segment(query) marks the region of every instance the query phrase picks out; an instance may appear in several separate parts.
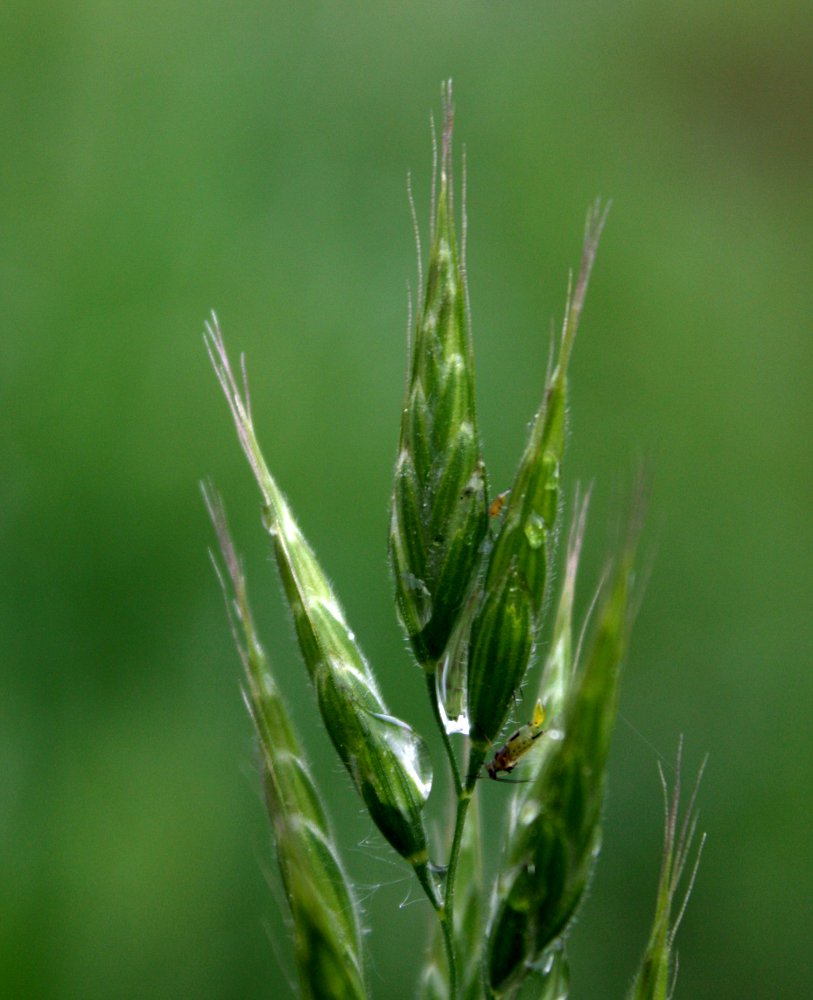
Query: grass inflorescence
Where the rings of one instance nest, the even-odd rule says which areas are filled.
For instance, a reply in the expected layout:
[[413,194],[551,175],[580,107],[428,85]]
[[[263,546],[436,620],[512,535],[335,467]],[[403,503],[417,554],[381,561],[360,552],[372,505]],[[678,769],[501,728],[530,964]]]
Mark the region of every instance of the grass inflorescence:
[[[410,344],[390,514],[389,553],[395,589],[395,607],[424,680],[449,767],[453,818],[444,845],[432,845],[423,815],[432,787],[432,768],[422,736],[389,710],[341,605],[266,463],[256,437],[244,364],[237,378],[215,316],[206,328],[206,345],[262,496],[262,513],[322,722],[374,825],[416,875],[435,915],[435,928],[417,984],[418,996],[448,1000],[501,997],[567,998],[570,979],[566,942],[598,855],[608,753],[617,711],[619,679],[639,598],[636,564],[644,511],[643,488],[636,487],[625,526],[609,554],[586,621],[574,625],[574,596],[590,496],[574,498],[559,596],[551,592],[564,516],[563,475],[568,416],[568,368],[608,207],[596,203],[588,214],[581,263],[566,296],[563,325],[511,489],[492,497],[478,429],[464,244],[456,238],[453,204],[451,84],[444,88],[443,121],[433,197],[429,259]],[[243,572],[218,494],[208,484],[203,490],[219,543],[218,569],[245,672],[245,698],[260,747],[265,795],[292,932],[301,996],[317,998],[369,997],[360,910],[313,775],[255,630]],[[665,848],[653,930],[629,994],[631,1000],[665,1000],[674,976],[673,939],[686,901],[673,918],[673,904],[697,826],[693,795],[684,824],[678,825],[679,792],[667,799]],[[526,779],[509,790],[508,818],[493,886],[484,881],[477,795],[483,776],[507,782],[520,763]],[[506,728],[537,659],[543,662],[527,722],[512,734]],[[462,735],[462,753],[453,746],[452,735]]]

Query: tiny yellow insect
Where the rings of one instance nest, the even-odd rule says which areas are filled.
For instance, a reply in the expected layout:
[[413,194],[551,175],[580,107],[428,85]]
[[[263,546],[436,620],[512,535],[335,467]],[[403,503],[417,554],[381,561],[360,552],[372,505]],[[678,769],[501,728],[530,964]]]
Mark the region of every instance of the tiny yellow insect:
[[531,722],[521,727],[509,737],[504,746],[496,752],[493,760],[485,766],[489,777],[494,780],[501,780],[497,777],[500,772],[511,773],[521,757],[531,749],[536,739],[544,733],[542,726],[545,716],[544,709],[540,701],[536,701]]
[[489,505],[488,511],[490,518],[496,518],[501,512],[511,490],[506,490],[495,497]]

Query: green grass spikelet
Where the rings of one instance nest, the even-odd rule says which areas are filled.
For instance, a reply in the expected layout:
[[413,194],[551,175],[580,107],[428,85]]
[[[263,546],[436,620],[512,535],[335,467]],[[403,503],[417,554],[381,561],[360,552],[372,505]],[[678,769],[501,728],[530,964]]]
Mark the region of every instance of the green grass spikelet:
[[[256,439],[244,367],[238,384],[216,318],[206,329],[206,346],[262,497],[261,511],[321,721],[371,820],[397,854],[411,865],[432,918],[425,955],[414,963],[419,1000],[568,1000],[571,974],[567,944],[599,854],[608,757],[617,713],[620,678],[640,593],[635,573],[644,506],[641,484],[632,498],[626,531],[612,546],[597,592],[578,633],[574,628],[576,590],[589,498],[576,489],[566,552],[557,555],[566,498],[564,461],[568,430],[568,369],[606,211],[597,202],[588,215],[580,268],[568,288],[563,324],[510,491],[490,498],[477,421],[464,239],[457,240],[453,201],[451,84],[443,88],[443,127],[426,278],[410,346],[389,518],[388,550],[395,591],[395,609],[423,677],[448,770],[445,807],[425,819],[434,777],[426,743],[408,723],[392,715],[334,591],[270,471]],[[217,496],[205,490],[222,553],[234,631],[246,675],[245,697],[259,742],[267,808],[291,923],[291,937],[300,995],[311,1000],[363,1000],[368,996],[359,908],[317,787],[253,625],[243,576]],[[674,940],[689,893],[677,906],[677,892],[696,833],[695,789],[682,825],[678,828],[679,780],[671,796],[666,796],[664,850],[652,930],[626,1000],[667,1000],[674,985]],[[480,822],[481,799],[500,796],[504,821],[497,838]],[[387,995],[406,995],[405,983],[384,983]],[[559,570],[559,595],[550,593]]]

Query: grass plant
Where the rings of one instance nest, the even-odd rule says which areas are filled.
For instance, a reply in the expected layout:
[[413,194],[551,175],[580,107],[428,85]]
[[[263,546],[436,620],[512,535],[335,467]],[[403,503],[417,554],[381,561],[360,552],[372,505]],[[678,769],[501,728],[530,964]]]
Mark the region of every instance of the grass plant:
[[[597,202],[588,213],[581,263],[566,296],[563,324],[546,379],[544,392],[509,492],[493,496],[479,440],[465,255],[465,205],[462,242],[456,237],[452,174],[451,84],[444,86],[441,140],[435,159],[428,263],[412,333],[392,495],[389,548],[397,612],[423,679],[451,775],[453,821],[444,844],[431,843],[423,817],[432,787],[432,768],[422,736],[389,710],[337,597],[263,457],[254,429],[245,365],[235,375],[216,317],[206,326],[206,345],[262,497],[262,514],[323,725],[372,821],[416,878],[434,913],[435,928],[415,990],[423,999],[531,998],[564,1000],[570,991],[567,940],[598,855],[608,753],[617,712],[619,681],[640,596],[635,567],[644,514],[643,487],[637,486],[585,621],[574,626],[574,596],[590,496],[574,498],[559,594],[550,593],[565,510],[562,481],[568,414],[568,367],[607,210]],[[307,760],[257,636],[243,572],[218,494],[209,484],[203,488],[221,552],[217,565],[245,672],[245,698],[260,747],[265,795],[291,927],[301,996],[316,998],[368,998],[361,910]],[[674,938],[686,900],[673,919],[673,905],[696,833],[695,794],[681,826],[678,781],[667,802],[664,856],[652,934],[630,988],[629,1000],[665,1000],[673,986]],[[484,775],[504,782],[520,762],[526,780],[505,791],[511,801],[494,885],[485,885],[481,861],[484,849],[476,802]],[[541,661],[526,724],[510,735],[506,725],[532,681],[535,661]]]

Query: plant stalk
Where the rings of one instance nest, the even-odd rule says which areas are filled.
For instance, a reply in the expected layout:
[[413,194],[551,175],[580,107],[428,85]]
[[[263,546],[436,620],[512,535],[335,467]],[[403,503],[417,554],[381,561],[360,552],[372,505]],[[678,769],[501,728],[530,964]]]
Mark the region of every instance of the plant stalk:
[[[454,923],[455,883],[460,851],[468,808],[473,796],[476,781],[485,757],[485,752],[472,747],[470,754],[468,773],[464,786],[460,784],[458,775],[458,798],[454,833],[446,875],[444,910],[449,929],[453,933]],[[449,991],[450,1000],[457,1000],[456,984],[450,974]]]
[[441,927],[448,967],[449,985],[449,994],[450,1000],[454,1000],[457,990],[457,973],[452,921],[444,903],[440,897],[436,883],[432,875],[428,864],[414,866],[415,875],[418,879],[438,917]]

